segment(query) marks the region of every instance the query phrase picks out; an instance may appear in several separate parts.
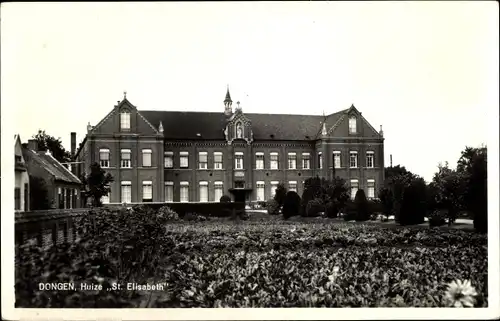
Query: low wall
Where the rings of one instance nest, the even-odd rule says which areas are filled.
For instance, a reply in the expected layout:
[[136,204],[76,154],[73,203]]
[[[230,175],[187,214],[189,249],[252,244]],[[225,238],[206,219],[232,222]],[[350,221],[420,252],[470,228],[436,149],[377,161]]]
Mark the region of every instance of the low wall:
[[139,206],[145,206],[158,211],[162,207],[167,206],[177,213],[181,217],[188,213],[194,213],[210,217],[227,217],[232,215],[234,211],[239,212],[245,210],[245,202],[231,202],[227,203],[215,202],[187,202],[189,203],[174,202],[170,203],[160,202],[151,203],[137,203],[124,205],[122,204],[106,204],[106,207]]
[[75,218],[79,217],[88,213],[90,208],[80,208],[78,209],[58,209],[38,211],[15,213],[15,247],[16,251],[24,244],[28,242],[36,242],[37,246],[45,247],[66,242],[71,242],[75,240],[77,236],[75,225]]

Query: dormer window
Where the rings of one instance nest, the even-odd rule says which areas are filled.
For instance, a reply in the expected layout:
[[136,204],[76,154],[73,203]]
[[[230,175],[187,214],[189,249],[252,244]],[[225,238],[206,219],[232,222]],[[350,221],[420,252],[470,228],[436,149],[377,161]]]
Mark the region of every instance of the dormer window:
[[130,112],[126,110],[122,110],[120,114],[120,126],[121,130],[130,130]]
[[242,125],[239,121],[239,123],[237,123],[236,128],[236,138],[240,139],[243,138],[243,130]]
[[356,125],[357,121],[355,116],[351,116],[349,119],[349,133],[351,134],[355,134],[357,132]]

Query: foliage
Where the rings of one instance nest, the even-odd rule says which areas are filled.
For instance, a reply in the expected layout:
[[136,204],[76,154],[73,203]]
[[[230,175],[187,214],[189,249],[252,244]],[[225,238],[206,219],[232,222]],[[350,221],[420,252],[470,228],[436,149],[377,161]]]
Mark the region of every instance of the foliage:
[[332,181],[326,181],[324,182],[326,186],[325,191],[329,201],[333,203],[334,207],[338,209],[338,210],[342,210],[350,199],[349,190],[348,186],[345,180],[339,177],[335,177]]
[[391,167],[387,167],[384,169],[385,173],[385,179],[388,180],[389,180],[394,177],[399,176],[414,176],[416,175],[409,171],[403,166],[398,165]]
[[179,221],[180,218],[179,217],[178,213],[177,213],[169,207],[167,206],[163,206],[158,210],[158,214],[163,216],[167,221]]
[[328,201],[326,204],[325,208],[326,212],[326,216],[329,218],[335,218],[338,216],[339,212],[339,210],[338,205],[331,201]]
[[301,199],[299,195],[294,191],[289,191],[286,195],[284,201],[282,210],[283,216],[286,220],[287,219],[293,216],[299,215],[300,209]]
[[305,212],[307,217],[316,217],[321,215],[321,213],[325,212],[325,207],[324,202],[323,200],[319,198],[315,198],[315,199],[309,201],[306,208],[306,212]]
[[[316,202],[320,201],[326,208],[327,215],[330,217],[336,217],[339,211],[343,210],[350,197],[349,194],[349,190],[345,180],[339,177],[336,177],[331,181],[324,178],[320,178],[317,176],[305,180],[304,189],[302,196],[302,213],[307,216],[307,206],[311,200],[316,200]],[[324,212],[324,209],[320,210]]]
[[50,204],[49,199],[47,185],[44,179],[40,177],[29,175],[30,202],[30,210],[46,210],[50,208]]
[[[130,209],[98,209],[76,222],[81,237],[74,244],[54,246],[45,251],[40,247],[28,244],[21,249],[18,259],[19,265],[16,269],[16,307],[47,308],[133,308],[142,307],[161,308],[274,307],[448,307],[447,286],[451,281],[469,279],[478,294],[475,298],[475,307],[488,307],[487,236],[456,230],[393,228],[383,228],[371,224],[333,223],[307,224],[287,221],[245,222],[241,225],[216,223],[170,222],[166,219],[167,207],[157,212],[143,206]],[[69,282],[103,284],[103,291],[38,291],[38,283]],[[131,282],[155,284],[164,281],[165,290],[153,292],[131,291],[106,291],[107,287],[114,282],[125,284]]]
[[62,142],[60,138],[56,138],[46,133],[45,130],[39,130],[37,134],[31,137],[36,140],[38,145],[38,149],[41,151],[45,151],[49,150],[54,158],[61,163],[66,163],[71,161],[71,156],[70,152],[66,151],[64,147],[62,146]]
[[402,225],[407,225],[420,224],[425,221],[426,211],[426,186],[425,181],[421,178],[417,177],[410,181],[408,185],[404,189],[404,193],[401,205],[399,216],[399,223]]
[[354,201],[356,208],[356,213],[355,220],[358,221],[364,221],[369,220],[370,216],[367,199],[363,189],[359,189],[356,193]]
[[267,207],[268,214],[272,215],[276,215],[279,214],[279,203],[274,199],[269,199],[267,202],[266,209]]
[[227,195],[223,195],[222,197],[221,195],[220,202],[223,203],[230,203],[231,201],[231,197]]
[[447,215],[446,211],[442,210],[438,211],[433,211],[428,220],[429,224],[429,226],[433,227],[442,226],[442,225],[446,224],[446,219]]
[[379,192],[378,196],[382,204],[383,208],[383,213],[388,217],[393,214],[394,198],[391,189],[386,187],[382,187],[379,191]]
[[102,169],[98,163],[93,163],[90,167],[90,172],[87,177],[82,177],[82,182],[84,186],[84,194],[83,192],[85,198],[91,198],[93,207],[98,207],[102,206],[101,198],[109,194],[110,190],[109,184],[114,181],[114,180],[111,174]]
[[275,192],[274,199],[275,200],[277,201],[280,207],[283,206],[284,201],[287,193],[287,191],[284,184],[283,183],[279,183],[277,187]]
[[488,200],[487,189],[487,152],[486,147],[475,150],[476,154],[471,158],[470,167],[466,168],[469,177],[467,189],[465,196],[465,207],[474,214],[474,226],[476,230],[483,233],[487,233],[487,217],[488,211],[487,204]]
[[439,209],[447,209],[449,225],[450,224],[455,221],[459,212],[464,206],[464,199],[463,199],[466,189],[467,180],[466,177],[465,172],[453,170],[448,167],[448,162],[443,165],[438,165],[438,171],[435,175],[432,182],[428,188],[432,190],[434,198],[434,205]]

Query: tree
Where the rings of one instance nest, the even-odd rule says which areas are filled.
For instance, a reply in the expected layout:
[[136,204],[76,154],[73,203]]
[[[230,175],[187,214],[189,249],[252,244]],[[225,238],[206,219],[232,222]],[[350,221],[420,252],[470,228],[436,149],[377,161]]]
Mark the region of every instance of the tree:
[[62,144],[60,138],[56,138],[46,133],[45,130],[39,130],[37,134],[32,137],[37,141],[38,149],[42,151],[50,151],[53,157],[61,163],[66,163],[71,161],[71,156],[70,152],[66,151]]
[[45,210],[50,209],[50,204],[48,194],[48,189],[46,183],[44,179],[36,176],[29,175],[30,189],[30,210]]
[[98,163],[93,163],[90,167],[90,173],[86,176],[82,176],[82,182],[85,188],[84,195],[85,198],[91,197],[93,206],[98,207],[102,206],[101,199],[102,197],[107,195],[110,191],[109,184],[114,180],[111,174],[102,169]]
[[368,202],[365,194],[363,189],[358,189],[355,196],[354,202],[356,210],[355,219],[357,221],[366,221],[370,218],[370,214],[368,210]]
[[488,213],[487,204],[488,200],[487,191],[487,151],[486,147],[483,147],[474,149],[474,153],[467,164],[463,169],[468,175],[468,182],[464,198],[465,208],[474,214],[474,226],[477,231],[485,233],[487,232],[487,211]]
[[440,164],[438,166],[438,172],[434,175],[431,187],[433,189],[435,200],[435,205],[440,209],[447,209],[448,223],[450,226],[456,219],[460,210],[464,209],[464,196],[466,189],[468,179],[465,171],[459,171],[448,168],[448,164],[447,161],[444,165]]
[[384,208],[384,213],[387,217],[388,220],[389,216],[393,214],[394,197],[393,197],[391,189],[387,187],[382,187],[379,192],[378,196]]
[[417,176],[412,178],[406,185],[403,189],[402,200],[400,210],[397,217],[397,222],[402,225],[407,225],[420,224],[425,221],[426,209],[426,186],[425,182],[423,178]]
[[283,204],[287,193],[287,191],[283,183],[279,183],[277,187],[275,193],[274,198],[278,203],[280,208]]
[[293,216],[298,215],[300,210],[301,200],[300,196],[294,191],[289,191],[286,195],[285,197],[282,211],[284,219],[287,219]]
[[409,171],[403,166],[397,165],[398,166],[389,167],[385,167],[384,172],[385,170],[385,179],[386,181],[394,177],[401,175],[405,175],[409,174],[410,175],[415,175]]

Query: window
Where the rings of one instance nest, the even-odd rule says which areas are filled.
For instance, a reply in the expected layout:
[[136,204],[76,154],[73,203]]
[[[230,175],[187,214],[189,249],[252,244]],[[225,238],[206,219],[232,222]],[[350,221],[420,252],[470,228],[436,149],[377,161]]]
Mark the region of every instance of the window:
[[275,196],[277,187],[278,187],[279,183],[278,181],[272,181],[270,182],[271,186],[271,198],[273,198]]
[[127,204],[131,203],[131,182],[129,181],[122,181],[121,184],[121,202],[123,203],[127,203]]
[[15,155],[15,163],[21,163],[22,161],[22,157],[18,155]]
[[264,181],[257,181],[256,184],[256,200],[259,201],[264,201],[265,199],[265,185]]
[[120,128],[123,130],[130,130],[130,112],[126,111],[122,111],[120,114]]
[[173,191],[174,183],[170,181],[166,181],[168,182],[165,182],[164,191],[165,189],[165,202],[173,202]]
[[59,209],[63,209],[64,207],[63,192],[61,188],[59,186],[58,191],[58,207]]
[[143,181],[142,186],[143,184],[143,189],[142,196],[143,194],[142,201],[145,202],[152,202],[153,197],[153,185],[152,181]]
[[69,202],[67,207],[71,209],[72,208],[73,200],[73,189],[69,189],[71,190],[68,190],[69,194]]
[[297,192],[297,182],[295,181],[289,181],[289,191],[293,191]]
[[351,198],[354,199],[359,187],[359,184],[357,179],[352,179],[351,182]]
[[279,167],[279,163],[278,154],[277,152],[274,152],[270,153],[270,169],[278,169]]
[[296,169],[297,161],[296,153],[292,152],[291,152],[289,153],[288,154],[288,169]]
[[323,161],[322,152],[319,152],[318,155],[318,168],[321,169],[323,168]]
[[310,154],[308,153],[302,153],[302,169],[310,169]]
[[218,181],[214,182],[214,201],[219,202],[221,197],[223,196],[223,182],[221,181]]
[[110,157],[110,153],[109,149],[100,149],[99,152],[99,159],[100,167],[103,168],[109,168],[110,163],[109,161]]
[[214,169],[219,169],[219,170],[223,169],[223,156],[222,152],[214,152]]
[[366,167],[369,168],[374,168],[374,152],[372,151],[367,151],[366,156]]
[[356,121],[357,123],[356,117],[352,116],[349,119],[349,133],[352,134],[356,133]]
[[350,154],[350,160],[349,165],[350,163],[350,168],[355,168],[359,167],[357,165],[357,151],[351,151]]
[[26,182],[24,185],[24,211],[28,211],[29,209],[29,186]]
[[367,182],[367,197],[370,198],[375,198],[375,180],[373,179],[368,179]]
[[243,152],[236,152],[235,155],[235,169],[243,169]]
[[121,168],[131,168],[131,150],[129,149],[122,149],[121,152]]
[[105,195],[101,197],[101,203],[104,204],[109,204],[110,202],[110,193],[107,194],[109,195]]
[[168,151],[164,153],[164,168],[173,168],[173,152],[169,151]]
[[204,181],[200,181],[199,184],[199,201],[202,202],[208,202],[208,182]]
[[189,153],[187,152],[180,152],[180,168],[188,168],[189,166]]
[[15,188],[15,210],[20,210],[21,206],[21,192],[20,188]]
[[189,182],[187,182],[183,181],[185,182],[180,182],[180,202],[189,202]]
[[255,165],[255,169],[264,169],[264,153],[261,152],[257,152],[256,155]]
[[207,152],[199,152],[199,169],[208,169],[208,157]]
[[337,168],[341,168],[341,152],[339,151],[334,151],[333,153],[334,163],[334,167]]
[[[76,208],[77,206],[78,193],[77,189],[72,190],[74,191],[73,198],[73,208]],[[111,192],[108,192],[108,197],[110,193]]]
[[142,158],[143,158],[142,162],[142,166],[145,167],[151,167],[152,165],[152,150],[150,149],[143,149],[142,152]]

